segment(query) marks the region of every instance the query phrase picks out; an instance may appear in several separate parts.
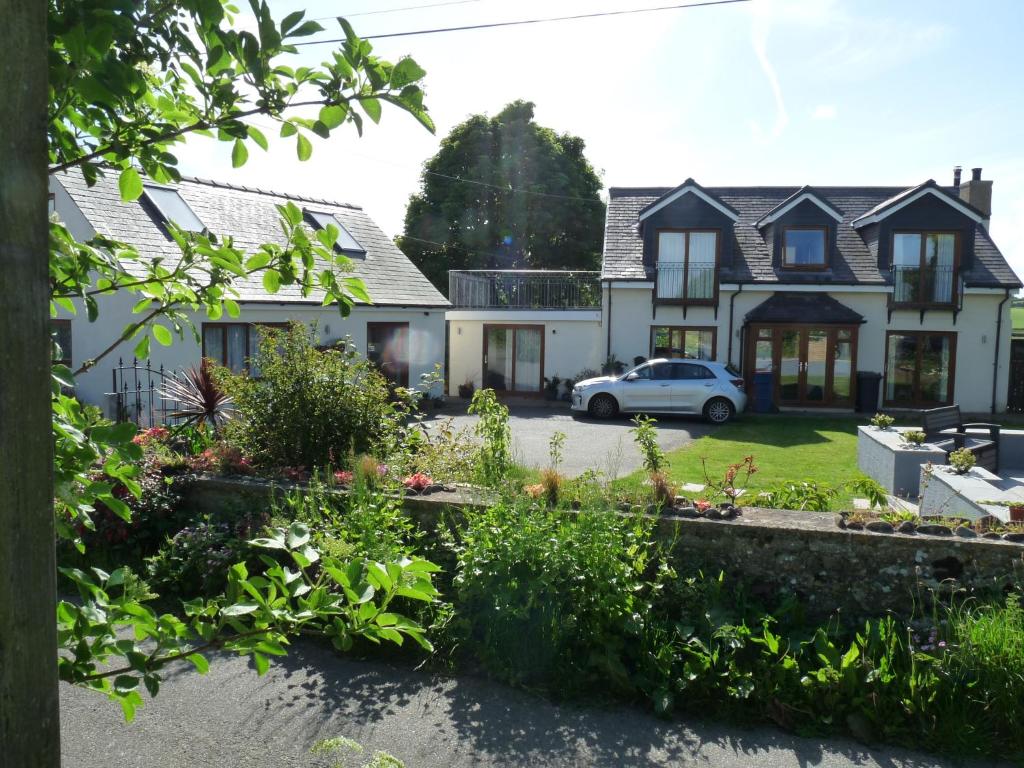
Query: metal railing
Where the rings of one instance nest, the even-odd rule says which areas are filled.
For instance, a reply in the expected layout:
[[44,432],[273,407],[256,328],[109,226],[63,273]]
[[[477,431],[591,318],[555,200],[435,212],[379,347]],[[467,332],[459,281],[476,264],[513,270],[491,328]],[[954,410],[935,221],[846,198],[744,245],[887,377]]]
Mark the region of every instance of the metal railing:
[[164,396],[166,382],[176,376],[173,372],[165,371],[163,366],[153,367],[149,361],[144,364],[133,358],[129,365],[120,359],[112,371],[112,391],[107,393],[109,408],[108,416],[118,422],[132,421],[142,428],[167,425],[177,421],[172,415],[180,409],[180,403]]
[[893,303],[898,304],[918,306],[927,305],[952,305],[957,302],[959,287],[955,268],[951,266],[931,266],[923,268],[915,265],[894,265],[893,270]]
[[601,307],[600,273],[595,271],[499,270],[451,270],[449,274],[449,299],[455,308],[496,309],[596,309]]
[[657,299],[664,300],[709,301],[714,299],[716,283],[716,263],[712,261],[691,261],[688,265],[681,263],[659,263],[657,269]]

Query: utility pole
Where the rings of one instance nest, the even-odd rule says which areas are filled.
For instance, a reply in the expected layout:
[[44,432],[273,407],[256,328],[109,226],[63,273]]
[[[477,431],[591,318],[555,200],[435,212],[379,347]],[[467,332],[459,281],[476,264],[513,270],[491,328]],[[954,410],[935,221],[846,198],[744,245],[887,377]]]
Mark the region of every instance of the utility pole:
[[0,114],[0,764],[14,768],[60,768],[59,696],[56,663],[56,586],[53,502],[53,450],[50,395],[50,350],[48,277],[47,66],[47,0],[0,0],[0,70],[3,74],[5,102]]

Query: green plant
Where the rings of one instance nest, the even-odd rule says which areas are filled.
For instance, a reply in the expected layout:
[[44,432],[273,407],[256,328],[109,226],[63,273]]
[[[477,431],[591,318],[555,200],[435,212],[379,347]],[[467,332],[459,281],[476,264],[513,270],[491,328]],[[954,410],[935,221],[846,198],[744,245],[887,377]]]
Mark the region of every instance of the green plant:
[[976,463],[975,457],[972,451],[967,448],[959,448],[949,453],[948,458],[948,462],[958,474],[964,474],[974,467]]
[[625,369],[625,365],[622,361],[618,360],[616,356],[613,354],[608,356],[606,360],[602,363],[601,370],[603,375],[612,376],[621,375]]
[[[346,737],[336,737],[328,739],[323,739],[314,743],[310,750],[310,754],[317,756],[331,756],[345,751],[355,754],[363,754],[363,746],[357,742]],[[360,768],[405,768],[405,764],[390,754],[382,751],[375,751],[369,762],[363,764]],[[334,762],[332,758],[331,768],[343,768],[343,762]]]
[[561,431],[555,431],[549,439],[549,448],[550,468],[557,472],[563,459],[563,451],[567,435]]
[[874,426],[882,430],[885,430],[892,426],[895,422],[895,418],[889,415],[880,412],[877,413],[871,418],[870,423]]
[[649,473],[661,473],[665,468],[666,461],[664,453],[657,442],[656,420],[643,414],[637,414],[631,422],[635,425],[630,431],[634,436],[634,440],[642,456],[644,469]]
[[901,433],[901,438],[908,444],[915,446],[921,446],[924,442],[927,436],[923,431],[917,430],[909,430]]
[[726,469],[721,480],[712,479],[708,470],[706,462],[703,458],[701,462],[706,487],[711,493],[725,498],[731,504],[735,504],[738,498],[745,493],[751,477],[759,471],[752,455],[747,455],[741,462],[729,464]]
[[454,426],[454,420],[449,418],[432,423],[430,430],[418,429],[411,431],[410,435],[417,436],[409,447],[411,469],[427,474],[442,483],[469,482],[475,479],[475,474],[480,461],[480,449],[472,440],[469,429],[463,428],[456,430]]
[[480,461],[479,474],[481,480],[490,485],[498,485],[507,475],[511,466],[511,433],[508,408],[499,402],[493,388],[474,391],[468,412],[479,417],[474,427],[475,434],[483,441],[479,455]]
[[364,452],[388,454],[400,439],[407,408],[392,401],[387,382],[370,362],[360,357],[350,344],[321,351],[316,347],[316,330],[293,322],[286,331],[266,330],[254,360],[260,371],[260,378],[232,374],[224,369],[218,369],[218,380],[234,401],[239,417],[231,422],[226,433],[257,465],[265,467],[298,466],[309,468],[326,467],[347,456]]
[[775,509],[819,511],[829,511],[839,495],[835,488],[819,484],[813,481],[797,482],[784,483],[774,488],[763,491],[758,494],[759,505]]

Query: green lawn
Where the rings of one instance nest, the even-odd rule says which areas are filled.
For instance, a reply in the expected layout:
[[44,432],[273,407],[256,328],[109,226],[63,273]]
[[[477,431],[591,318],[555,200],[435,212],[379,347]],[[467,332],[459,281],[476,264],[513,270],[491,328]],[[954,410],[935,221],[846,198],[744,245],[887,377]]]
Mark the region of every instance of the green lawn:
[[[789,481],[813,480],[820,484],[837,486],[853,479],[863,477],[857,468],[857,426],[865,422],[863,418],[817,417],[786,414],[767,416],[747,415],[682,448],[668,454],[670,478],[676,483],[703,483],[702,457],[706,460],[708,470],[713,478],[720,478],[729,464],[741,462],[746,455],[753,455],[760,471],[752,477],[749,487],[752,491],[762,490]],[[627,484],[642,481],[643,473],[638,472],[626,479]],[[839,502],[847,504],[851,495],[844,493]]]
[[1015,330],[1024,330],[1024,307],[1015,307],[1017,306],[1011,308],[1012,327]]

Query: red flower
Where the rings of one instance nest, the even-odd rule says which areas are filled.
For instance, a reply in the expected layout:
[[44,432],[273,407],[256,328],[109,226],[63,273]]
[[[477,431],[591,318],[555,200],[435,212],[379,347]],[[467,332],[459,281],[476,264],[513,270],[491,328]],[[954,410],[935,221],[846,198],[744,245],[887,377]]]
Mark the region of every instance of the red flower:
[[405,487],[415,491],[420,492],[433,483],[432,478],[425,474],[420,472],[418,472],[403,479],[403,484]]

